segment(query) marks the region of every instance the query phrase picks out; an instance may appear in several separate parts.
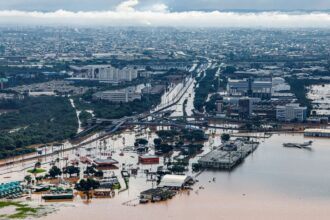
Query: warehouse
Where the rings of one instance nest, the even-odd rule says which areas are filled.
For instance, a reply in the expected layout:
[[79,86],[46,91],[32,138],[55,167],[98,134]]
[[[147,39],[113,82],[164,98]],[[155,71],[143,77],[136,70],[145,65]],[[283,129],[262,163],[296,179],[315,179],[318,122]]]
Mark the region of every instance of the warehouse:
[[139,163],[144,164],[159,164],[159,157],[152,155],[142,155],[140,156],[139,157]]
[[114,168],[112,169],[118,168],[114,165],[118,164],[118,161],[117,161],[113,159],[109,158],[110,159],[96,159],[93,161],[94,163],[97,167],[98,168]]
[[328,128],[326,129],[305,129],[304,134],[305,136],[316,137],[325,137],[330,138],[330,129]]
[[192,183],[193,180],[191,176],[183,175],[172,175],[168,174],[163,177],[159,185],[159,187],[166,187],[173,188],[177,189],[182,188],[187,185],[191,185],[189,184]]

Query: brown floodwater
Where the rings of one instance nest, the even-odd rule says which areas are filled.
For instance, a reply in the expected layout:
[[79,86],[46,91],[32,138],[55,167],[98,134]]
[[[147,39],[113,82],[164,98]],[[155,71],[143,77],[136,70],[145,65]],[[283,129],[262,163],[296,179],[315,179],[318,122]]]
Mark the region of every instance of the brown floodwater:
[[[146,181],[142,174],[135,178],[131,178],[129,190],[121,193],[112,199],[94,199],[87,204],[78,199],[69,204],[74,205],[62,208],[58,211],[43,218],[49,220],[68,219],[91,220],[115,219],[130,220],[163,220],[167,219],[184,220],[193,220],[198,219],[217,220],[221,219],[232,220],[240,219],[255,220],[273,219],[308,220],[313,219],[328,220],[330,216],[330,175],[329,171],[330,163],[330,139],[313,139],[314,143],[311,151],[299,149],[290,149],[282,147],[282,142],[301,142],[309,140],[300,135],[283,134],[275,135],[261,143],[258,149],[244,161],[242,165],[232,172],[207,171],[202,173],[198,178],[199,182],[195,184],[194,190],[181,193],[168,201],[160,203],[151,203],[144,205],[139,205],[136,199],[140,191],[151,188],[152,183]],[[199,189],[201,185],[205,189]]]

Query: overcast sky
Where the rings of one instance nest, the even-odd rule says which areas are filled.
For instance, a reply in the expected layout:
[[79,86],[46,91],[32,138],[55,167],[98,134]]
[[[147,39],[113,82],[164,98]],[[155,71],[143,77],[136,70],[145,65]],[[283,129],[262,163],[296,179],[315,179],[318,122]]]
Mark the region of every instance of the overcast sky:
[[[209,10],[228,10],[233,9],[240,10],[244,9],[251,10],[324,10],[330,9],[330,0],[140,0],[138,8],[146,7],[151,4],[162,3],[168,6],[171,11]],[[0,10],[31,10],[52,11],[61,9],[65,10],[76,11],[82,10],[86,11],[95,10],[112,10],[123,0],[0,0]]]
[[[177,26],[210,27],[321,27],[330,28],[330,0],[0,0],[0,25],[83,25],[94,26],[98,25],[115,26],[131,25],[142,26]],[[240,10],[246,10],[250,13],[241,13]]]

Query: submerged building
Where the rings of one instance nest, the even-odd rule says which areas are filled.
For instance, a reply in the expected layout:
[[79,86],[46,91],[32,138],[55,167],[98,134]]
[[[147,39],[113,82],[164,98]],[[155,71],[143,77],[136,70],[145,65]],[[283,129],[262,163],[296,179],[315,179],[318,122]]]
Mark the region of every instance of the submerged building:
[[258,147],[258,143],[254,142],[246,141],[238,139],[234,141],[229,141],[221,145],[217,148],[203,156],[198,160],[198,163],[201,168],[208,168],[215,169],[230,170],[239,164],[251,153]]
[[305,129],[304,134],[304,136],[315,137],[323,137],[330,138],[330,128],[325,128],[327,129]]
[[182,188],[191,181],[193,180],[191,176],[183,175],[178,175],[166,174],[162,179],[158,187],[162,187],[177,188],[177,189]]

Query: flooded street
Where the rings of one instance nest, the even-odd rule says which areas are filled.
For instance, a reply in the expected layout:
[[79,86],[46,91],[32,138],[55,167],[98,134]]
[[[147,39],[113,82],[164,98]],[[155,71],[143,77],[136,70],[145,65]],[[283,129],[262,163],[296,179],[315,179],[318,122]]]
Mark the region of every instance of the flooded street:
[[69,100],[71,105],[74,109],[76,112],[77,119],[78,123],[78,128],[77,133],[81,132],[83,130],[81,126],[81,124],[82,124],[80,119],[79,116],[81,112],[82,111],[77,110],[76,106],[75,105],[74,101],[71,97]]
[[177,117],[184,116],[184,104],[186,99],[185,109],[187,116],[191,116],[193,113],[194,105],[193,107],[194,95],[195,93],[194,88],[195,80],[191,79],[188,83],[189,83],[186,93],[185,93],[177,104],[171,108],[168,109],[170,110],[174,110],[174,112],[170,115],[173,117]]
[[[330,166],[330,150],[327,139],[314,139],[313,150],[309,151],[300,149],[290,149],[282,147],[282,142],[297,141],[302,142],[307,140],[301,135],[279,135],[275,135],[261,143],[258,149],[246,159],[244,163],[232,172],[208,171],[203,172],[198,178],[199,182],[194,187],[194,191],[184,192],[167,202],[133,206],[123,205],[124,202],[136,199],[140,192],[151,187],[152,183],[146,181],[142,175],[130,179],[129,189],[112,199],[99,200],[93,199],[88,205],[80,201],[70,203],[75,207],[63,208],[59,211],[44,218],[49,220],[78,218],[83,220],[92,219],[139,219],[143,220],[160,219],[198,219],[205,218],[213,220],[222,219],[243,219],[300,219],[327,219],[330,214],[329,206],[330,202],[330,176],[328,170]],[[206,189],[199,189],[200,185]],[[240,212],[236,211],[239,207]]]
[[[41,161],[43,168],[48,169],[55,163],[59,168],[65,167],[68,161],[83,157],[94,159],[99,158],[110,153],[112,158],[119,161],[118,169],[104,172],[105,176],[112,175],[120,176],[121,169],[139,168],[138,175],[130,177],[128,189],[121,192],[117,191],[115,197],[111,199],[93,199],[88,203],[77,196],[72,202],[50,203],[57,211],[42,218],[47,220],[68,219],[74,219],[78,218],[82,220],[97,219],[118,219],[129,220],[133,219],[150,220],[155,218],[160,220],[175,219],[196,219],[206,218],[211,220],[226,219],[246,219],[251,220],[278,219],[302,220],[317,219],[326,220],[330,215],[330,189],[329,185],[330,177],[328,170],[330,166],[330,151],[328,139],[313,139],[312,151],[292,148],[285,148],[281,145],[286,142],[299,142],[310,141],[301,134],[274,134],[268,139],[255,139],[261,142],[258,149],[254,153],[247,157],[243,163],[232,172],[220,171],[204,171],[197,178],[199,182],[193,186],[193,190],[181,192],[172,199],[165,202],[143,205],[139,204],[138,197],[142,191],[156,187],[156,182],[148,181],[143,171],[156,171],[157,167],[164,164],[164,158],[160,158],[160,163],[155,165],[146,165],[138,164],[138,155],[132,151],[135,140],[140,137],[148,140],[148,145],[151,149],[150,153],[154,153],[153,141],[157,136],[154,130],[141,126],[135,126],[120,133],[102,138],[75,149],[71,143],[67,142],[60,146],[50,146],[43,148],[41,154],[52,153],[51,156],[44,157]],[[174,85],[163,95],[161,104],[154,111],[170,106],[165,110],[173,110],[172,116],[193,116],[194,87],[196,82],[193,78],[187,77],[185,82]],[[5,181],[22,180],[38,160],[29,161],[0,168],[0,180]],[[209,140],[204,143],[203,153],[190,160],[190,164],[197,162],[200,156],[209,152],[212,148],[221,144],[221,134],[228,131],[208,129]],[[315,98],[317,91],[321,91],[323,87],[312,87],[310,94],[318,102],[318,111],[325,111],[328,107],[326,101],[329,95],[325,93],[318,94],[320,99]],[[31,203],[36,204],[50,204],[41,200],[40,195],[34,195]],[[97,133],[85,140],[85,144],[103,133]],[[85,170],[87,165],[79,164],[80,169]],[[223,124],[224,127],[239,126],[231,124]],[[24,156],[26,158],[36,156],[38,153]],[[119,182],[124,185],[123,178],[118,178]],[[60,152],[58,148],[68,149],[64,152]],[[218,121],[213,121],[210,125],[217,125]],[[10,162],[23,158],[9,159]],[[190,169],[187,174],[195,175]],[[69,100],[74,108],[73,99]],[[79,120],[79,131],[82,125]],[[207,67],[213,66],[209,62]],[[198,72],[204,71],[202,67]],[[170,128],[162,127],[166,130]],[[80,177],[84,177],[81,172]]]

